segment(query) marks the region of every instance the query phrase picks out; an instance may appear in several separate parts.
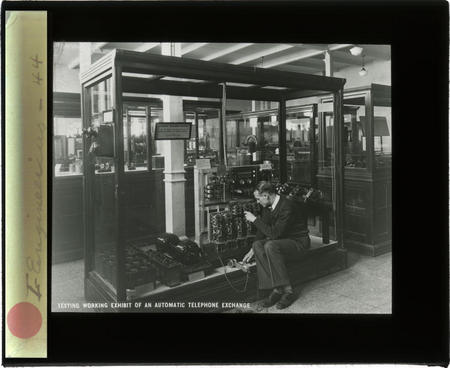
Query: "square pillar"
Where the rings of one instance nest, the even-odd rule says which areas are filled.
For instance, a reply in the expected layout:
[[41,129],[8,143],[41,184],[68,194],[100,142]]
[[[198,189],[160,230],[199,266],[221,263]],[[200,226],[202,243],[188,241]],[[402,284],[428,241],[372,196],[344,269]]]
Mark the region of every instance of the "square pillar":
[[334,59],[330,51],[325,51],[324,55],[325,69],[325,76],[333,77],[334,69],[333,63]]
[[[185,187],[184,152],[184,141],[177,140],[162,141],[161,145],[162,153],[165,159],[164,179],[165,187],[165,207],[166,231],[180,236],[185,235],[186,231],[185,216],[186,218],[185,201]],[[163,118],[164,122],[180,122],[184,121],[183,107],[182,98],[178,96],[162,96],[163,106]],[[178,43],[162,43],[162,55],[181,56],[181,45]]]

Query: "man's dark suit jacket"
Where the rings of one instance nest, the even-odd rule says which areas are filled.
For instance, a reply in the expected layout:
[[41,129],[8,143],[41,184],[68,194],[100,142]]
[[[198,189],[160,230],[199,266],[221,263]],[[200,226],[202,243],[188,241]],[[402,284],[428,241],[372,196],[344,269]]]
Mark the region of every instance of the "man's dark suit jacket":
[[264,239],[265,238],[273,240],[282,239],[291,239],[295,240],[303,238],[309,234],[306,218],[299,207],[295,202],[280,194],[280,199],[277,205],[273,211],[268,208],[263,208],[261,215],[257,217],[254,223],[257,229],[256,240]]

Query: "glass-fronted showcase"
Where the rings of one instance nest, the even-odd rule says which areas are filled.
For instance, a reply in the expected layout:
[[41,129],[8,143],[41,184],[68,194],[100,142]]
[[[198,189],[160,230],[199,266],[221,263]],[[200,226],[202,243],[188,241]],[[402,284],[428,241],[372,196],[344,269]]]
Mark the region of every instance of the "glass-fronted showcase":
[[83,182],[83,158],[84,154],[83,147],[80,93],[53,92],[53,167],[52,190],[52,263],[57,263],[77,260],[83,258],[83,224],[82,188]]
[[287,109],[286,124],[287,164],[287,173],[289,182],[300,184],[307,186],[316,187],[318,140],[318,134],[317,103],[312,105],[291,107]]
[[[391,250],[392,234],[391,198],[392,124],[390,86],[373,84],[369,86],[351,89],[344,91],[343,121],[344,127],[342,143],[344,158],[343,164],[345,169],[344,194],[345,201],[344,214],[345,223],[344,228],[345,246],[370,255],[377,255]],[[319,130],[320,140],[318,178],[319,186],[331,200],[332,193],[331,187],[334,175],[331,165],[333,142],[333,114],[330,110],[332,105],[329,99],[323,98],[319,108],[320,125]]]
[[82,175],[83,171],[83,153],[82,130],[81,112],[80,103],[80,94],[70,93],[55,92],[53,98],[54,102],[53,113],[53,160],[54,176],[57,177]]
[[[83,121],[82,129],[83,151],[85,234],[85,296],[88,301],[125,301],[157,297],[160,293],[169,292],[175,300],[183,285],[199,278],[209,285],[215,279],[211,275],[215,262],[248,250],[254,238],[253,229],[242,220],[244,208],[256,211],[253,190],[258,180],[264,179],[276,182],[278,191],[302,203],[314,193],[307,190],[315,185],[317,152],[320,135],[317,104],[286,109],[286,100],[295,99],[303,89],[332,93],[334,97],[333,109],[339,122],[341,118],[342,92],[344,83],[342,79],[268,70],[255,73],[253,69],[200,61],[121,50],[115,50],[98,61],[81,74]],[[342,231],[339,220],[343,202],[339,194],[343,183],[336,179],[330,186],[334,194],[329,211],[330,222],[322,223],[324,233],[329,233],[329,226],[335,227],[332,236],[335,245],[330,251],[334,260],[342,263]],[[157,122],[191,122],[191,139],[174,142],[155,140],[155,129]],[[188,229],[198,217],[203,223],[201,242],[190,236]],[[342,158],[342,146],[331,147],[329,164],[336,169]],[[173,218],[184,218],[186,223],[181,233],[165,234],[168,228],[174,229]],[[216,286],[202,290],[190,299],[204,298],[220,289]],[[196,159],[209,159],[211,168],[196,168]],[[183,198],[176,193],[184,193],[185,207],[170,205]],[[264,101],[264,108],[256,108],[253,102]],[[217,83],[218,73],[225,82]],[[189,239],[180,239],[187,234]],[[335,129],[342,130],[337,123]]]

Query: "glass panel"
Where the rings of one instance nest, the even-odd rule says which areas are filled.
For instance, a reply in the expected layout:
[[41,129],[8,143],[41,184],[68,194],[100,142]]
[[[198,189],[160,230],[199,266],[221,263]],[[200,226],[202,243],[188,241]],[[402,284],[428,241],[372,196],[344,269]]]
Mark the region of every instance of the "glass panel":
[[312,108],[306,111],[287,113],[286,118],[286,133],[287,155],[287,167],[288,181],[290,182],[303,183],[311,183],[311,129],[313,129],[312,123],[313,119],[313,113]]
[[[349,168],[367,168],[367,149],[365,133],[365,106],[361,105],[354,105],[344,104],[343,109],[344,116],[343,139],[342,143],[343,145],[344,165]],[[326,103],[323,108],[326,112],[323,113],[323,136],[324,140],[323,145],[323,166],[328,167],[332,166],[331,161],[333,159],[332,154],[334,147],[334,122],[332,110],[332,104]]]
[[333,124],[334,124],[333,114],[329,112],[324,114],[325,125],[324,136],[325,149],[324,150],[324,166],[329,167],[333,165],[331,161],[333,158],[332,153],[334,150],[334,128]]
[[147,143],[148,139],[147,126],[147,107],[131,107],[125,106],[124,109],[123,128],[124,132],[124,171],[146,171],[148,168],[148,154]]
[[235,100],[229,100],[227,103],[227,111],[239,109],[241,112],[234,114],[228,114],[226,120],[227,148],[227,162],[229,166],[233,167],[249,165],[258,165],[268,160],[272,166],[273,177],[277,180],[279,177],[279,133],[278,102],[266,102]]
[[83,140],[81,134],[82,122],[80,118],[72,118],[54,117],[54,170],[55,176],[81,175],[83,172]]
[[[97,155],[94,160],[94,173],[93,214],[94,244],[94,270],[105,280],[115,287],[116,283],[117,258],[115,252],[115,243],[117,238],[116,213],[116,205],[115,192],[116,182],[114,172],[116,171],[114,157],[101,156]],[[112,109],[112,105],[111,86],[110,79],[101,81],[95,85],[87,88],[88,101],[90,106],[88,112],[88,125],[100,131],[100,128],[109,126],[115,123],[110,121],[110,113],[104,114]],[[110,134],[108,138],[114,143],[114,134]],[[107,121],[104,118],[108,116]]]
[[191,124],[191,139],[186,141],[185,142],[185,165],[190,166],[194,166],[197,155],[196,144],[197,140],[196,133],[196,129],[195,112],[185,112],[185,117],[184,121]]
[[[152,158],[152,170],[164,168],[164,156],[162,155],[162,151],[161,142],[154,139],[155,135],[156,123],[163,122],[163,111],[162,107],[150,107],[150,120],[151,135],[150,144],[150,151]],[[160,105],[162,106],[162,101]]]
[[367,168],[367,154],[366,141],[364,127],[365,106],[360,106],[344,105],[344,130],[343,134],[344,164],[346,167],[359,168]]
[[219,161],[220,137],[220,130],[219,109],[208,109],[205,113],[200,115],[198,120],[199,126],[198,130],[199,134],[199,158],[207,158],[211,160],[211,166],[217,166]]
[[374,106],[374,141],[375,163],[375,167],[380,168],[387,167],[391,167],[392,155],[392,147],[391,134],[392,130],[391,113],[391,107]]

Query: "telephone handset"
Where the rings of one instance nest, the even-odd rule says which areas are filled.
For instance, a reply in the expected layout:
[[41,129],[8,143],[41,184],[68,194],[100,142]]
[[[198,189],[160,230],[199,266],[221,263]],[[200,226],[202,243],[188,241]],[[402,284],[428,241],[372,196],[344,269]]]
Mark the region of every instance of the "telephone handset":
[[114,157],[115,153],[115,146],[114,125],[111,123],[103,123],[97,127],[91,126],[82,130],[85,137],[91,139],[91,144],[88,152],[100,157]]

